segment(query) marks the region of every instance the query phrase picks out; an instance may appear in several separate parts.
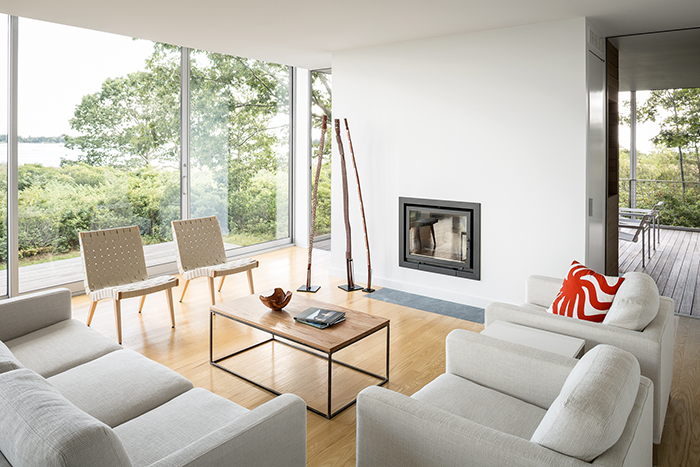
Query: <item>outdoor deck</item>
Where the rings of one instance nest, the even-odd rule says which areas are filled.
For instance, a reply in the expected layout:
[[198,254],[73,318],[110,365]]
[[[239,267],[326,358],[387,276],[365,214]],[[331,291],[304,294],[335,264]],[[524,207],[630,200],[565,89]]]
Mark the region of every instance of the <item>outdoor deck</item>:
[[619,250],[619,270],[620,274],[630,271],[642,271],[652,276],[657,284],[661,295],[673,298],[675,302],[676,313],[700,318],[700,231],[688,231],[660,229],[660,243],[652,250],[651,259],[646,259],[646,266],[642,268],[641,242],[635,243],[620,241]]

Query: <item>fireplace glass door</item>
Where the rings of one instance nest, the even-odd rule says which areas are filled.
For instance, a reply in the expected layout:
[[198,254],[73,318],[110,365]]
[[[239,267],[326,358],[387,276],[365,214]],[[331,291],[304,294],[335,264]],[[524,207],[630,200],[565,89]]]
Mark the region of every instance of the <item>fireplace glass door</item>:
[[420,209],[409,209],[409,226],[407,244],[409,248],[409,255],[417,258],[424,257],[453,263],[470,264],[470,237],[471,213],[459,213],[442,210],[437,211]]

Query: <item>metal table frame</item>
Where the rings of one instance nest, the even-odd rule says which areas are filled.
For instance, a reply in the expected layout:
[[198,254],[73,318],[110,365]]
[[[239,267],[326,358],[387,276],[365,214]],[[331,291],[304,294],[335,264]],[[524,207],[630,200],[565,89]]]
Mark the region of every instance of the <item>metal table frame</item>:
[[[327,360],[328,364],[328,382],[327,409],[325,413],[307,404],[307,410],[330,419],[356,403],[356,397],[338,410],[331,412],[332,402],[332,367],[334,363],[351,369],[381,380],[376,386],[383,386],[389,379],[390,326],[389,320],[385,325],[358,339],[354,340],[331,352],[325,352],[291,338],[280,335],[271,330],[254,325],[226,314],[210,310],[210,343],[209,347],[210,357],[210,364],[243,380],[276,395],[281,395],[282,393],[218,364],[222,361],[258,347],[270,342],[277,342]],[[352,365],[333,359],[333,354],[361,340],[378,332],[386,327],[386,376],[382,376]],[[215,314],[270,334],[270,338],[214,360],[213,354],[214,340],[214,318]]]

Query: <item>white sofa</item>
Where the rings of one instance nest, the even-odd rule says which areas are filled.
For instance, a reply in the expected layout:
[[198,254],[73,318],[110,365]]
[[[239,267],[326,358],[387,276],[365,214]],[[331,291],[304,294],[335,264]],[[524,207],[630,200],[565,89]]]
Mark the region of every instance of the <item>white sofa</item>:
[[[674,303],[672,299],[662,296],[658,297],[658,309],[653,319],[643,330],[637,331],[603,323],[595,323],[552,314],[546,311],[557,295],[563,283],[563,279],[535,275],[528,278],[527,287],[526,303],[519,305],[500,303],[492,303],[487,306],[485,312],[485,323],[487,327],[495,321],[500,320],[584,339],[586,352],[599,344],[613,345],[632,353],[639,361],[642,375],[648,377],[654,384],[654,444],[660,443],[670,394],[673,369],[673,352],[675,333],[678,319],[674,315]],[[628,305],[631,301],[617,299],[623,291],[622,287],[612,303]],[[658,289],[653,285],[654,290],[650,291],[658,296]]]
[[252,466],[304,466],[306,459],[306,404],[297,396],[289,394],[280,396],[252,410],[248,410],[226,399],[193,385],[177,373],[135,352],[123,348],[71,317],[71,296],[66,288],[0,301],[0,466]]
[[[464,330],[454,330],[448,336],[446,342],[446,372],[410,397],[379,387],[370,387],[360,392],[357,403],[357,467],[444,467],[468,465],[472,467],[503,466],[563,466],[650,467],[652,460],[652,400],[653,384],[639,373],[639,366],[632,354],[610,346],[600,346],[616,358],[598,359],[605,352],[591,351],[589,363]],[[624,373],[616,363],[619,353],[630,372]],[[564,414],[562,406],[568,404],[575,409]],[[608,374],[600,378],[599,368]]]

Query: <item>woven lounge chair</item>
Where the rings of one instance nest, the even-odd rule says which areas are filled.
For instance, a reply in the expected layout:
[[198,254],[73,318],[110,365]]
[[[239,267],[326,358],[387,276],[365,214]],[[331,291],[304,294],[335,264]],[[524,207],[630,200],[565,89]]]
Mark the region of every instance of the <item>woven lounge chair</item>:
[[107,298],[113,299],[118,342],[122,343],[121,316],[121,299],[141,296],[138,312],[142,311],[146,295],[164,290],[166,291],[172,326],[175,327],[172,288],[178,286],[178,279],[173,276],[161,276],[149,279],[146,267],[144,253],[138,226],[83,232],[79,235],[81,255],[83,261],[85,290],[91,301],[87,324],[90,326],[98,301]]
[[186,280],[180,301],[182,301],[187,290],[190,280],[204,276],[208,277],[211,304],[215,306],[214,277],[222,277],[218,291],[221,291],[226,276],[245,271],[247,276],[250,293],[254,294],[252,270],[260,265],[257,260],[249,258],[227,262],[222,235],[218,221],[215,216],[201,218],[172,221],[173,236],[176,244],[178,255],[177,265],[180,273]]

